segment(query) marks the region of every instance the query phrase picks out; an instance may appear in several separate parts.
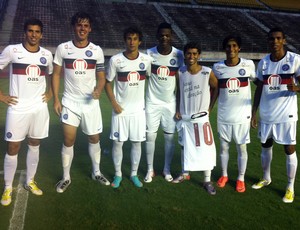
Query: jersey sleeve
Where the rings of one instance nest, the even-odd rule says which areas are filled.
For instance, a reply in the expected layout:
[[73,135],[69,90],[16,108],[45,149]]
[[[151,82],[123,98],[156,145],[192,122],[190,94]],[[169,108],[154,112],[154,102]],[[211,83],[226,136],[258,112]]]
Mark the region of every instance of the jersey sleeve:
[[47,67],[47,71],[50,76],[53,72],[53,57],[51,52],[49,52],[49,56],[48,63],[49,63]]
[[53,62],[59,66],[62,66],[63,64],[63,44],[60,44],[57,48],[55,53],[54,60]]
[[103,51],[100,46],[97,46],[97,53],[96,68],[96,72],[100,72],[105,71],[105,67],[104,63],[105,61]]
[[262,68],[264,64],[264,59],[263,59],[259,61],[257,68],[256,74],[257,78],[261,81],[263,81],[262,70]]
[[116,70],[116,66],[114,60],[114,56],[110,58],[108,69],[108,74],[106,75],[106,79],[111,82],[112,81],[113,81],[115,77],[117,72]]
[[255,81],[257,77],[255,69],[255,65],[253,61],[251,60],[249,60],[250,75],[249,76],[251,81]]
[[5,48],[0,55],[0,70],[3,70],[12,60],[10,49],[9,45],[8,47]]

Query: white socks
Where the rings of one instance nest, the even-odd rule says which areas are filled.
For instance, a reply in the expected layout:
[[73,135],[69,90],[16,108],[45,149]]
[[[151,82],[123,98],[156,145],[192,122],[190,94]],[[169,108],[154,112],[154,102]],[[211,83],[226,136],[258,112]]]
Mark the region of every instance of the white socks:
[[17,154],[13,156],[9,155],[6,153],[4,160],[4,174],[5,188],[12,188],[13,181],[15,173],[17,168],[18,160],[18,154]]
[[296,152],[294,152],[294,153],[290,155],[286,155],[286,165],[288,180],[288,184],[287,188],[289,188],[293,193],[294,191],[294,185],[295,177],[297,169],[297,166],[298,162]]
[[247,150],[247,146],[246,144],[242,144],[238,145],[237,143],[236,147],[238,154],[238,169],[239,171],[238,180],[243,181],[244,181],[245,172],[246,172],[248,157]]
[[123,152],[122,147],[124,142],[114,141],[113,140],[112,155],[113,160],[115,169],[115,175],[121,177],[122,177],[121,166],[122,166]]
[[39,144],[38,146],[34,146],[28,145],[27,157],[26,161],[27,169],[27,173],[26,182],[28,185],[30,181],[33,180],[36,173],[39,160]]
[[154,156],[155,148],[155,142],[157,135],[157,133],[151,133],[147,132],[146,135],[146,144],[145,146],[146,150],[147,168],[148,171],[152,171],[154,170],[153,167]]
[[100,146],[100,142],[99,142],[95,144],[91,143],[88,144],[88,149],[89,155],[91,159],[92,163],[93,173],[95,175],[99,175],[101,174],[100,169],[101,150]]
[[70,170],[74,154],[74,146],[67,147],[64,145],[63,144],[61,153],[62,157],[63,173],[63,179],[65,180],[69,180],[70,178]]

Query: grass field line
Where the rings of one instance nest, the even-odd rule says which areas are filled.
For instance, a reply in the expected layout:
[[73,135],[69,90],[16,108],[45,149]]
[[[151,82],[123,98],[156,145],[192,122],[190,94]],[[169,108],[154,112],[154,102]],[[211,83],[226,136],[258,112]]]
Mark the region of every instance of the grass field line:
[[[16,190],[15,201],[13,211],[8,229],[11,230],[22,230],[24,227],[25,216],[27,207],[28,195],[28,191],[26,191],[23,187],[24,183],[26,179],[26,170],[17,170],[16,173],[20,173],[20,175],[18,185]],[[1,170],[0,174],[4,174],[3,170],[2,172]]]

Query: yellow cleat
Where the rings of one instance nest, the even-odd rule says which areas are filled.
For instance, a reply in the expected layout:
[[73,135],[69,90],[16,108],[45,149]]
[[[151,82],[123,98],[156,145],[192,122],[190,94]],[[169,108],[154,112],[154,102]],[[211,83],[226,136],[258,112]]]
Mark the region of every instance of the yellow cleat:
[[11,203],[12,199],[11,200],[12,194],[12,188],[6,188],[3,193],[1,200],[1,204],[4,206],[7,206]]
[[290,189],[287,189],[285,195],[282,200],[283,200],[284,203],[292,203],[294,199],[295,193],[294,195],[294,191],[293,193]]

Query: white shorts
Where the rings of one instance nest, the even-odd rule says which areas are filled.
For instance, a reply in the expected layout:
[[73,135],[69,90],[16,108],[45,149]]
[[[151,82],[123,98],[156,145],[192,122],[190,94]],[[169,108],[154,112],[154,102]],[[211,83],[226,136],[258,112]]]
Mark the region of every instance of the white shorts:
[[146,139],[146,124],[145,111],[142,111],[142,112],[131,115],[124,116],[116,114],[113,113],[111,123],[111,130],[110,139],[114,140],[123,141],[127,141],[127,140],[139,142],[147,140]]
[[212,170],[216,165],[216,151],[215,144],[212,131],[211,126],[209,122],[208,115],[200,118],[187,120],[183,119],[178,122],[177,125],[179,144],[184,147],[184,158],[183,162],[185,171],[199,171]]
[[176,106],[175,102],[171,103],[162,105],[155,105],[147,103],[146,106],[146,131],[149,132],[157,132],[160,125],[164,132],[169,133],[174,133],[176,128],[176,122],[174,118],[176,110]]
[[288,122],[273,124],[260,123],[258,136],[261,140],[261,143],[266,143],[267,140],[271,138],[277,143],[283,145],[296,145],[296,137],[297,125],[297,121],[292,121],[294,122]]
[[66,124],[76,127],[81,127],[83,133],[87,135],[93,135],[101,133],[103,128],[102,121],[102,117],[99,102],[99,100],[89,100],[89,103],[85,103],[72,101],[67,99],[63,99],[63,105],[64,105],[62,110],[61,121]]
[[218,123],[218,134],[220,139],[224,139],[225,141],[229,142],[233,139],[236,144],[246,144],[250,143],[250,133],[249,135],[250,129],[250,122],[246,122],[248,123],[240,124],[233,124],[235,125],[230,124],[226,124]]
[[42,139],[48,137],[49,127],[49,113],[48,108],[46,103],[41,107],[34,112],[23,114],[18,114],[7,112],[5,138],[6,141],[17,142],[23,141],[26,137],[26,136],[31,138],[38,139]]

